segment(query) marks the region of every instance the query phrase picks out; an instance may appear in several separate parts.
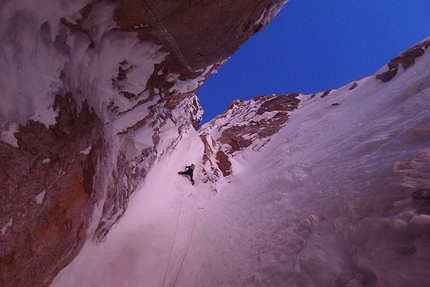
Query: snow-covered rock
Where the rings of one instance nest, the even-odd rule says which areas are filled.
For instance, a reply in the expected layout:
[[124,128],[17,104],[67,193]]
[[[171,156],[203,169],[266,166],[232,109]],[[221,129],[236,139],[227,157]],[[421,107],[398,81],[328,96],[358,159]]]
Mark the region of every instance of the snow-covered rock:
[[426,51],[430,45],[430,40],[426,39],[423,41],[408,49],[393,59],[384,67],[384,71],[377,74],[377,79],[383,82],[388,82],[397,75],[399,71],[403,71],[414,65],[417,60],[422,56],[423,56]]
[[[87,242],[82,251],[55,279],[52,286],[120,286],[296,286],[427,286],[430,263],[429,225],[430,221],[430,112],[430,54],[427,50],[407,68],[387,82],[378,77],[380,72],[337,89],[306,96],[297,94],[261,97],[248,101],[234,101],[227,111],[197,131],[183,131],[175,146],[156,159],[145,180],[131,197],[130,206],[102,243]],[[196,185],[192,186],[187,179],[175,173],[190,161],[196,164]],[[266,137],[265,127],[254,129],[253,120],[272,123],[275,132]],[[253,138],[257,143],[233,145],[225,137],[237,142],[236,138]],[[215,161],[220,150],[227,161],[220,164]],[[282,111],[286,113],[280,125],[275,115]],[[236,129],[237,134],[232,132],[223,138],[224,130]],[[226,164],[228,173],[224,178],[221,164]]]
[[48,286],[55,275],[74,258],[88,238],[98,241],[103,240],[115,222],[120,219],[127,207],[130,196],[151,169],[157,158],[163,158],[178,145],[185,133],[195,130],[200,124],[202,111],[195,94],[206,78],[213,74],[248,38],[265,27],[286,1],[282,0],[222,1],[188,1],[128,0],[108,1],[88,0],[68,1],[46,0],[39,1],[5,0],[0,2],[0,65],[4,71],[0,76],[0,177],[3,183],[0,189],[0,227],[0,286]]
[[[429,38],[395,58],[373,76],[359,80],[338,89],[307,96],[298,94],[261,96],[248,101],[234,101],[225,112],[197,131],[202,114],[196,93],[206,78],[213,74],[248,38],[265,27],[284,4],[285,0],[218,1],[95,0],[63,1],[45,0],[35,3],[23,0],[5,0],[0,3],[0,64],[5,72],[0,75],[0,176],[2,183],[0,190],[0,286],[49,286],[55,276],[52,286],[315,286],[426,286],[429,267],[429,175],[429,109],[430,67]],[[195,186],[176,172],[195,162]]]
[[200,136],[205,146],[205,151],[203,155],[203,173],[208,175],[208,179],[213,180],[220,177],[221,173],[225,177],[230,175],[233,171],[231,158],[240,155],[249,150],[257,151],[270,141],[271,136],[279,131],[286,123],[289,117],[289,113],[298,107],[301,96],[297,93],[292,93],[288,95],[280,95],[258,96],[249,101],[236,100],[231,103],[225,112],[203,126],[200,131]]

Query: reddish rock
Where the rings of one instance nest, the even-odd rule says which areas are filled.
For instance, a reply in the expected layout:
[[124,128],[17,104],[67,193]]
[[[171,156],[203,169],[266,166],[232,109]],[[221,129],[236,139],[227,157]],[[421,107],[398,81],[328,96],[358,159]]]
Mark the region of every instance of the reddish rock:
[[228,156],[222,151],[218,151],[216,155],[217,164],[222,173],[224,177],[226,177],[230,175],[232,171],[231,168],[231,163]]
[[0,226],[4,226],[12,219],[12,224],[0,238],[0,286],[47,286],[55,275],[75,257],[82,247],[86,239],[86,232],[92,217],[94,205],[100,199],[101,191],[95,176],[96,167],[106,152],[101,122],[85,102],[79,110],[70,95],[69,95],[64,97],[57,96],[56,107],[59,114],[56,124],[48,129],[42,124],[30,121],[26,126],[21,126],[19,131],[15,134],[19,145],[18,149],[0,141],[0,161],[1,173],[5,179],[0,188],[0,204],[2,208],[0,219]]
[[[292,93],[288,95],[276,95],[255,97],[250,101],[235,101],[231,103],[225,114],[231,114],[230,122],[235,123],[222,127],[222,134],[215,140],[230,147],[226,152],[231,154],[249,147],[255,140],[267,138],[279,131],[288,120],[289,116],[288,112],[290,112],[297,108],[300,101],[298,98],[299,93]],[[250,120],[235,118],[235,110],[241,111],[238,116],[246,115],[246,118],[255,118],[258,116],[264,116],[258,120]],[[265,112],[272,115],[264,117]],[[254,115],[253,115],[255,107],[258,107]],[[249,113],[245,112],[249,109]]]
[[217,181],[221,176],[226,177],[230,175],[234,172],[231,160],[230,159],[235,156],[250,149],[254,150],[258,150],[264,146],[271,138],[277,132],[285,125],[289,118],[289,113],[296,109],[300,102],[299,93],[292,93],[288,95],[280,95],[258,96],[249,101],[236,100],[231,103],[226,111],[204,126],[200,136],[204,145],[204,153],[202,159],[203,168],[201,173],[209,180],[213,182]]

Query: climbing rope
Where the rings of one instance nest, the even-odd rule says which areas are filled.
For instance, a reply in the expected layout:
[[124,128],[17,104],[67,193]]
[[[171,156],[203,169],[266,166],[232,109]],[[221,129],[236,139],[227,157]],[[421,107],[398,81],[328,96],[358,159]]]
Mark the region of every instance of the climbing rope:
[[204,207],[200,207],[198,206],[196,201],[194,197],[194,195],[192,192],[190,195],[192,198],[197,209],[204,209]]
[[189,249],[193,236],[195,228],[197,218],[198,210],[197,208],[196,210],[193,225],[192,231],[190,237],[187,247],[181,262],[180,266],[173,282],[172,287],[174,287],[175,286],[180,273],[183,266],[183,264],[187,255],[187,253]]
[[[198,210],[203,209],[205,208],[203,208],[198,206],[196,201],[192,193],[190,194],[193,199],[194,204],[196,208],[191,234],[183,257],[181,263],[177,272],[174,280],[171,287],[175,286],[180,273],[184,263],[186,257],[192,240],[195,229],[197,218]],[[165,284],[170,264],[177,231],[179,223],[179,220],[182,208],[183,200],[185,191],[183,191],[179,210],[174,234],[173,238],[170,252],[165,274],[163,281],[163,287],[165,286]]]
[[166,269],[165,276],[164,274],[163,285],[161,286],[165,286],[165,282],[166,280],[169,267],[170,264],[173,251],[174,244],[178,227],[180,215],[182,207],[184,195],[185,191],[183,191],[181,199],[181,201],[176,224],[173,238],[170,252],[168,262]]

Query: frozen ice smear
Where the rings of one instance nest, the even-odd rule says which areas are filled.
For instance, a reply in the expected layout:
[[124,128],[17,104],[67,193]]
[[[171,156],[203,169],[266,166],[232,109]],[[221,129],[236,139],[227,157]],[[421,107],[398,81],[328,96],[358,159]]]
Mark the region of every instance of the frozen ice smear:
[[[45,0],[38,4],[39,8],[27,1],[6,1],[0,3],[0,66],[7,67],[7,73],[0,74],[0,91],[2,98],[0,105],[0,121],[7,124],[14,122],[25,125],[28,120],[40,122],[48,128],[56,123],[58,111],[54,110],[55,96],[67,92],[72,92],[79,105],[86,100],[96,111],[101,119],[107,117],[106,108],[111,102],[122,112],[133,108],[136,103],[125,98],[118,89],[138,95],[147,96],[144,92],[147,80],[154,71],[154,64],[160,63],[168,53],[160,51],[160,46],[148,42],[142,43],[134,34],[111,31],[117,24],[112,18],[115,6],[106,2],[94,4],[93,8],[87,16],[91,18],[92,27],[82,27],[88,30],[88,34],[69,31],[61,24],[62,19],[74,25],[82,17],[79,11],[90,1],[76,1],[72,4],[49,0]],[[127,75],[120,87],[113,87],[112,82],[117,76],[121,63],[127,66]],[[61,73],[66,74],[68,79],[66,83],[60,80]],[[3,123],[0,127],[0,133],[8,129]],[[89,48],[93,42],[99,49]],[[136,122],[128,121],[131,125]],[[11,141],[9,137],[4,139]]]
[[[66,60],[65,56],[54,48],[54,43],[60,28],[60,18],[72,16],[89,2],[85,0],[67,3],[59,1],[45,0],[34,3],[30,1],[16,1],[4,0],[0,5],[0,67],[7,67],[7,72],[0,74],[0,90],[2,97],[0,104],[0,121],[5,122],[15,122],[23,124],[30,119],[41,122],[47,126],[54,124],[57,114],[53,109],[55,95],[63,86],[59,80],[60,72]],[[0,126],[0,132],[4,128]]]
[[[186,132],[175,149],[159,158],[136,193],[132,197],[124,218],[112,229],[104,243],[88,242],[77,258],[56,277],[53,286],[427,286],[430,267],[430,216],[420,211],[421,201],[410,196],[414,192],[428,189],[430,185],[430,112],[430,69],[430,55],[428,51],[415,65],[388,83],[380,83],[372,77],[358,81],[358,86],[352,90],[345,86],[325,97],[303,97],[301,107],[292,113],[287,125],[259,152],[246,151],[240,156],[233,158],[233,176],[217,183],[215,196],[211,185],[202,183],[203,175],[198,172],[203,148],[197,132]],[[192,186],[187,178],[176,174],[189,163],[196,163],[196,185]],[[165,129],[163,138],[167,142],[177,136],[175,128]]]

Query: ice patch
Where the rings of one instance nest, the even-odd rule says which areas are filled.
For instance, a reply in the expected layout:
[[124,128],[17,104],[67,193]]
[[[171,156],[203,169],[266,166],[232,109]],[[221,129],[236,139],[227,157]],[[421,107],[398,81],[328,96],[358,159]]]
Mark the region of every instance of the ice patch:
[[81,154],[88,155],[90,152],[92,148],[91,144],[90,146],[89,146],[85,149],[80,151]]
[[189,80],[183,81],[179,80],[175,82],[175,86],[170,89],[169,92],[178,93],[187,93],[196,90],[199,86],[199,80],[202,81],[205,79],[202,77],[199,79]]
[[41,205],[43,202],[44,196],[45,198],[46,190],[44,190],[35,197],[34,198],[35,203],[39,205]]
[[19,125],[16,123],[11,123],[9,126],[8,130],[3,131],[1,134],[1,140],[17,148],[18,148],[18,143],[16,138],[14,135],[14,133],[18,132]]
[[0,228],[0,235],[4,235],[6,233],[7,229],[13,225],[13,218],[11,218],[2,228],[1,230]]
[[58,116],[58,112],[54,111],[53,107],[54,101],[54,97],[53,95],[49,96],[47,95],[43,97],[40,97],[38,101],[35,101],[34,108],[34,112],[33,116],[30,117],[30,121],[31,120],[44,124],[47,129],[52,125],[56,124],[56,117]]
[[149,109],[148,111],[149,104],[143,104],[123,114],[116,118],[112,125],[117,133],[122,132],[128,128],[131,127],[140,121],[144,120],[145,116],[149,114]]

